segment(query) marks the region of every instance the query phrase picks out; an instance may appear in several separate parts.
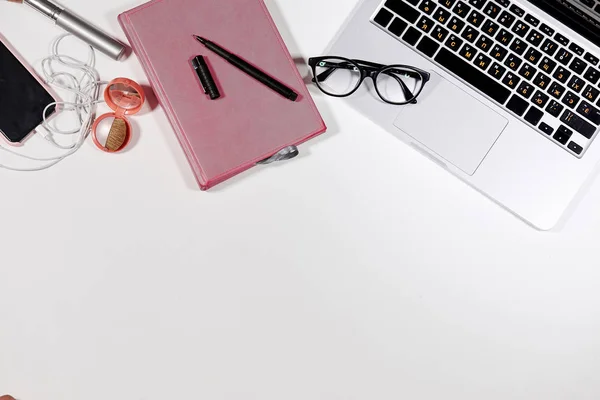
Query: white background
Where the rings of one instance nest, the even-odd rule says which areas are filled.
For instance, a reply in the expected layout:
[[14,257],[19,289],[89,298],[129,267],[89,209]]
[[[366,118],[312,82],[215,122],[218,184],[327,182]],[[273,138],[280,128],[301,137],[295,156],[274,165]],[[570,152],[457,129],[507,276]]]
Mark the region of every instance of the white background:
[[[600,184],[594,182],[567,222],[551,233],[537,232],[335,99],[312,92],[330,130],[301,148],[302,156],[288,163],[254,169],[206,193],[196,189],[192,173],[160,107],[132,118],[138,133],[130,150],[120,155],[106,155],[88,143],[73,157],[44,173],[0,172],[0,393],[10,393],[22,400],[141,400],[186,399],[234,400],[441,399],[598,399],[600,395],[600,261]],[[266,1],[294,57],[320,55],[356,2],[345,0],[270,0]],[[47,53],[50,40],[62,32],[41,16],[20,5],[0,2],[0,31],[36,68]],[[124,40],[117,14],[139,4],[139,0],[65,0],[63,4]],[[104,80],[124,76],[148,83],[135,56],[121,63],[99,56],[98,68]]]

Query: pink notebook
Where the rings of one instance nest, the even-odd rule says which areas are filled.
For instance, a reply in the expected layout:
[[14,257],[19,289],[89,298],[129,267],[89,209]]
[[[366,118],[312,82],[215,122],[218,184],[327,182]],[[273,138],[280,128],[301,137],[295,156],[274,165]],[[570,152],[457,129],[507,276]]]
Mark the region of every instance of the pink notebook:
[[[193,170],[201,189],[205,190],[252,167],[258,162],[271,156],[287,146],[298,145],[325,131],[326,127],[265,5],[262,0],[153,0],[118,16],[120,23],[143,67],[159,101],[166,113]],[[205,37],[244,59],[296,91],[300,96],[296,102],[290,101],[247,75],[207,49],[193,38],[194,34]],[[197,55],[204,55],[222,94],[218,100],[210,100],[204,91],[189,61]]]

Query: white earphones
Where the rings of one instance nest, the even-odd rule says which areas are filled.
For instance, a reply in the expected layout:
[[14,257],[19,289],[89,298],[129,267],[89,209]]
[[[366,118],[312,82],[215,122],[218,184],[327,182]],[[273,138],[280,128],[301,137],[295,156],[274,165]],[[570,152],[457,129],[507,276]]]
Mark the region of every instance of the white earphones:
[[[16,171],[38,171],[50,168],[74,153],[82,146],[90,132],[98,104],[104,101],[99,100],[100,87],[107,82],[100,81],[98,71],[94,68],[95,62],[95,50],[90,46],[89,58],[87,62],[80,61],[70,56],[59,53],[59,46],[63,39],[70,36],[70,34],[64,34],[55,39],[52,45],[52,52],[50,56],[42,60],[42,70],[46,83],[52,87],[72,93],[75,98],[70,102],[55,102],[48,105],[43,111],[43,122],[35,132],[43,137],[52,145],[61,150],[67,150],[61,156],[42,158],[29,156],[0,145],[0,150],[21,158],[44,164],[25,168],[16,167],[0,164],[0,168]],[[56,106],[58,112],[72,111],[76,113],[77,125],[73,130],[61,130],[46,120],[46,112],[51,106]],[[67,145],[58,144],[55,139],[55,135],[74,136],[73,144]],[[55,71],[55,66],[61,66],[61,71]],[[76,71],[67,73],[64,69]],[[78,71],[80,76],[75,76]]]

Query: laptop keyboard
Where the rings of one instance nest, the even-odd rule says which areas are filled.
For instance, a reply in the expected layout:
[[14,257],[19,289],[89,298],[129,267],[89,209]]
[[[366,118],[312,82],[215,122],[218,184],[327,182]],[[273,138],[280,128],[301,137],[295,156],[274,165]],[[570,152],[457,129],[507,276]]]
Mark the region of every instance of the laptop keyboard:
[[[599,58],[568,38],[550,25],[542,22],[535,15],[506,0],[384,0],[373,15],[372,22],[439,66],[470,85],[513,114],[574,156],[582,157],[596,135],[600,122],[600,75]],[[596,2],[579,0],[585,3]]]

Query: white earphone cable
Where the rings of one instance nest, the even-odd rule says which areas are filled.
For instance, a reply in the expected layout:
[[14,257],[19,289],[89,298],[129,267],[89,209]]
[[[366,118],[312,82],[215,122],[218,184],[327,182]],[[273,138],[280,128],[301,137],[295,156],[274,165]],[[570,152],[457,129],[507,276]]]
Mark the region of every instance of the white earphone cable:
[[[38,171],[50,168],[74,153],[82,146],[89,134],[95,117],[97,105],[103,101],[99,100],[100,87],[107,82],[100,81],[98,71],[94,68],[95,62],[95,50],[90,46],[88,62],[82,62],[68,55],[60,54],[59,46],[63,39],[72,35],[64,34],[55,39],[52,45],[52,52],[50,56],[42,60],[42,70],[46,83],[52,87],[72,93],[75,98],[70,102],[55,102],[48,105],[43,112],[43,122],[36,132],[47,140],[53,147],[67,151],[59,156],[43,158],[29,156],[0,145],[0,150],[21,158],[37,162],[44,162],[44,165],[26,168],[16,167],[0,164],[0,168],[16,171]],[[77,115],[77,126],[70,130],[61,130],[46,119],[46,112],[54,105],[59,113],[71,111]],[[71,145],[60,145],[55,139],[54,135],[72,136],[76,139]],[[55,71],[55,67],[61,67],[61,71]],[[64,70],[73,70],[73,74]]]

